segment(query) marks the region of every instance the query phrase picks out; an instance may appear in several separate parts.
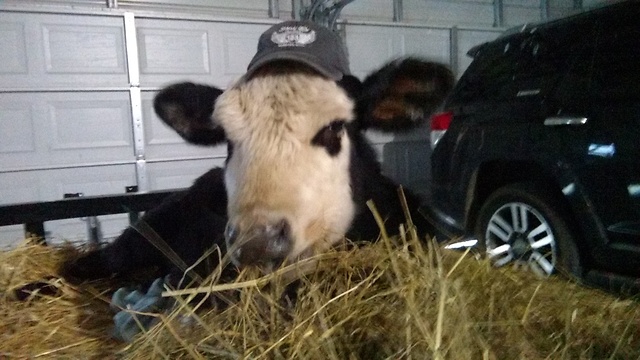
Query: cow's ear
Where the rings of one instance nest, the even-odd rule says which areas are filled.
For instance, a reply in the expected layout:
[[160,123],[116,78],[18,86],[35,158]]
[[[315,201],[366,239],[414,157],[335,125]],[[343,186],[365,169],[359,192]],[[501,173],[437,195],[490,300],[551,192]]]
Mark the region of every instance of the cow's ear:
[[338,85],[353,99],[357,99],[361,95],[362,91],[363,84],[357,77],[350,75],[344,75],[341,79],[337,81]]
[[415,58],[406,58],[396,60],[387,64],[367,77],[363,83],[361,93],[357,100],[357,111],[359,120],[364,128],[369,127],[387,131],[393,131],[409,129],[413,128],[427,120],[432,113],[437,109],[454,85],[454,78],[452,72],[444,65]]
[[178,83],[165,88],[158,93],[154,100],[154,109],[158,116],[188,142],[200,145],[215,145],[225,140],[225,134],[223,129],[213,122],[212,117],[215,101],[222,91],[213,87],[190,83]]

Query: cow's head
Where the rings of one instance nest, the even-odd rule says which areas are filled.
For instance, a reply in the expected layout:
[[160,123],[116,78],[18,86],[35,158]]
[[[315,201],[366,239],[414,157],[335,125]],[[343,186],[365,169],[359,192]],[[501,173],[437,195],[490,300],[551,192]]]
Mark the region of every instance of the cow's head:
[[427,118],[451,88],[453,81],[450,71],[442,65],[411,59],[394,61],[370,76],[362,83],[349,74],[348,63],[340,38],[329,30],[308,22],[287,22],[272,27],[260,37],[257,54],[249,66],[248,72],[234,85],[224,92],[211,87],[186,83],[172,85],[162,90],[155,99],[155,109],[159,116],[189,142],[210,146],[227,140],[229,151],[225,173],[229,220],[225,235],[232,259],[237,265],[260,265],[267,270],[285,260],[294,260],[328,248],[344,237],[351,224],[356,207],[352,192],[352,178],[358,169],[353,169],[354,159],[365,144],[354,144],[362,139],[357,133],[367,127],[387,130],[412,128],[419,120]]

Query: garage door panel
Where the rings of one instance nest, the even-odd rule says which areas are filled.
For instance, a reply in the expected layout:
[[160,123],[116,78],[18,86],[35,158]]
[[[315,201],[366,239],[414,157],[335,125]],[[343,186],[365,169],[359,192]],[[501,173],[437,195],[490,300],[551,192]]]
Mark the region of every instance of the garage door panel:
[[270,25],[262,24],[248,24],[194,21],[182,21],[159,19],[143,19],[137,21],[138,44],[141,59],[140,63],[141,85],[145,87],[156,87],[182,81],[190,81],[210,84],[223,88],[227,87],[244,73],[248,64],[255,52],[259,36]]
[[130,119],[130,100],[127,92],[108,92],[78,93],[5,93],[0,100],[0,126],[1,154],[0,162],[3,170],[30,169],[36,167],[53,167],[74,164],[79,166],[112,162],[133,161],[132,127]]
[[3,49],[2,57],[3,68],[0,72],[0,89],[40,89],[116,87],[124,88],[128,86],[123,19],[119,17],[102,17],[79,15],[45,14],[0,13],[0,43]]
[[15,153],[27,153],[35,151],[35,141],[33,137],[34,130],[32,105],[28,102],[4,103],[0,110],[0,154],[4,154]]
[[403,2],[404,14],[404,20],[410,22],[416,22],[432,24],[441,24],[445,25],[452,24],[482,26],[492,26],[494,21],[493,5],[491,0],[483,0],[479,1],[473,0],[459,0],[455,1],[449,0],[432,0],[428,1],[420,0],[411,0]]
[[47,73],[74,74],[81,73],[94,74],[107,73],[126,74],[122,28],[117,26],[66,25],[48,24],[42,24],[42,30],[45,64]]
[[131,127],[128,120],[130,109],[128,99],[110,100],[101,99],[97,101],[93,99],[73,100],[52,101],[48,102],[49,108],[49,116],[52,126],[52,139],[51,148],[55,150],[80,149],[87,150],[97,148],[124,148],[128,155],[132,154],[127,149],[131,147]]
[[115,194],[124,194],[126,186],[131,186],[136,184],[135,170],[134,165],[116,165],[112,166],[104,166],[68,169],[63,169],[49,170],[47,176],[47,200],[55,200],[62,199],[66,193],[82,193],[86,196],[93,196]]
[[9,226],[0,226],[0,251],[8,250],[14,248],[25,241],[24,234],[24,229],[22,225],[13,225]]
[[0,205],[14,204],[19,203],[37,201],[43,197],[41,193],[42,181],[37,174],[29,172],[25,173],[19,172],[21,173],[0,173]]
[[214,167],[220,167],[224,166],[224,159],[203,159],[199,160],[149,163],[147,168],[150,175],[150,190],[167,190],[190,187],[196,179]]
[[418,56],[445,63],[449,63],[450,51],[450,31],[445,29],[410,28],[357,25],[348,25],[346,32],[346,38],[349,54],[351,69],[354,75],[363,78],[367,75],[392,59],[402,56]]
[[82,193],[87,196],[93,196],[125,193],[125,187],[136,184],[135,165],[117,165],[40,170],[0,173],[0,204],[19,203],[37,201],[53,201],[63,199],[65,193]]
[[401,34],[404,50],[403,55],[415,55],[423,57],[446,64],[449,64],[450,54],[450,34],[449,30],[443,29],[403,29]]
[[142,74],[201,74],[210,75],[209,42],[208,32],[204,30],[184,30],[176,29],[140,28],[138,32],[138,41],[140,48],[140,70]]
[[509,27],[513,26],[517,26],[531,21],[531,19],[540,19],[541,13],[540,6],[537,0],[535,3],[528,6],[521,4],[511,5],[505,4],[503,12],[504,26]]
[[0,54],[0,62],[2,65],[0,68],[0,74],[27,74],[26,37],[24,29],[24,25],[20,23],[8,22],[4,22],[0,22],[0,49],[4,49]]
[[393,2],[386,0],[367,0],[365,1],[355,1],[344,7],[340,15],[342,19],[351,20],[369,21],[373,20],[380,21],[391,21],[393,18]]
[[346,35],[346,44],[347,42],[351,70],[354,75],[362,79],[368,74],[392,58],[399,56],[401,53],[401,42],[397,30],[384,27],[354,25],[348,27]]
[[245,73],[248,66],[252,58],[255,54],[257,50],[257,44],[260,34],[268,28],[262,25],[257,25],[247,28],[242,25],[236,24],[227,24],[222,29],[222,52],[224,56],[223,74],[226,81],[225,87]]

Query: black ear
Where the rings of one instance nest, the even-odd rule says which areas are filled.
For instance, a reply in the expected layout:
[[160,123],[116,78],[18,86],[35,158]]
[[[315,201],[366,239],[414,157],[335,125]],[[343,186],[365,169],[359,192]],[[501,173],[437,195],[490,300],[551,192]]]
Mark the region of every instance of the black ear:
[[410,129],[426,121],[429,117],[438,107],[451,90],[454,84],[454,78],[452,72],[444,65],[415,58],[406,58],[392,61],[367,77],[363,83],[363,89],[357,100],[357,114],[363,128],[373,127],[380,130],[391,131]]
[[353,99],[357,99],[361,95],[363,86],[361,81],[357,77],[350,75],[344,75],[342,79],[338,80],[337,83],[341,88],[345,90],[348,95]]
[[154,100],[154,109],[158,116],[188,142],[200,145],[215,145],[225,140],[224,130],[213,122],[211,117],[217,97],[222,94],[221,90],[210,86],[188,83],[178,83],[165,88],[158,93]]

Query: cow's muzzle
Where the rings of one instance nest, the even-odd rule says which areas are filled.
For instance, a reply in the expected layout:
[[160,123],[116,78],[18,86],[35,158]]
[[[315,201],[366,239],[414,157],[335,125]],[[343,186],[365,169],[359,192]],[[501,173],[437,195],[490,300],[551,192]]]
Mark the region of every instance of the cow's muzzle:
[[245,228],[228,222],[225,234],[226,243],[233,263],[238,266],[257,266],[269,272],[280,265],[288,256],[292,248],[293,244],[291,232],[291,226],[287,220],[282,219],[274,222],[269,222],[265,224],[254,224]]

